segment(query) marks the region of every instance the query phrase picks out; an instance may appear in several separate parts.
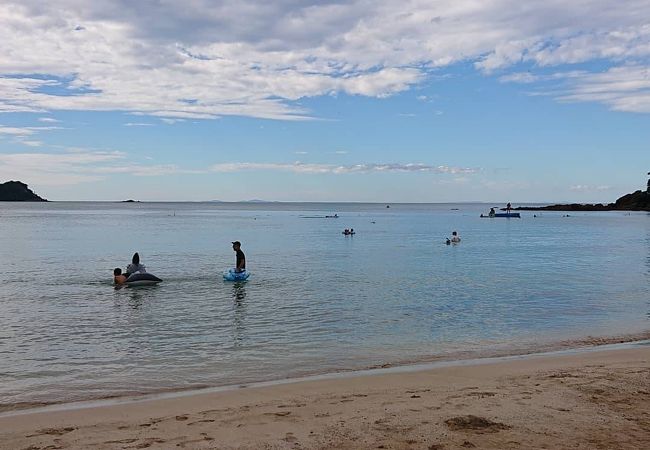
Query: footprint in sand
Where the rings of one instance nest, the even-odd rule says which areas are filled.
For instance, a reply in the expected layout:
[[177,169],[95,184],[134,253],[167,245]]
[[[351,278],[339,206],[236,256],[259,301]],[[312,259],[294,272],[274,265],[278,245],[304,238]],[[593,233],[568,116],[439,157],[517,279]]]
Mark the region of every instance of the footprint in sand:
[[165,440],[158,438],[147,438],[142,442],[138,444],[135,445],[134,448],[139,449],[147,448],[152,446],[155,443],[161,444],[166,442]]
[[213,419],[203,419],[201,420],[200,420],[188,423],[187,425],[190,426],[201,423],[211,423],[216,421]]
[[299,440],[290,432],[286,433],[285,437],[283,440],[289,443],[295,443]]
[[125,444],[132,443],[137,441],[137,439],[122,439],[120,440],[116,440],[106,441],[103,443],[107,444],[111,444],[116,443]]
[[[207,441],[211,441],[215,439],[209,436],[202,436],[202,438],[200,439],[196,439],[179,442],[179,443],[175,445],[178,447],[185,448],[187,445],[201,443]],[[194,448],[196,447],[191,447]]]
[[59,450],[64,448],[64,447],[53,445],[49,445],[45,447],[40,447],[32,445],[33,446],[28,447],[22,450]]
[[472,415],[465,416],[460,416],[448,419],[445,422],[450,429],[454,431],[465,431],[492,432],[496,432],[503,430],[510,429],[511,427],[502,423],[492,421],[485,418]]
[[274,415],[280,417],[284,417],[289,415],[292,413],[289,411],[281,411],[279,412],[265,413],[265,415]]
[[25,436],[27,437],[31,437],[43,435],[53,435],[60,436],[68,433],[75,430],[77,428],[71,427],[66,427],[64,428],[48,428],[40,430],[37,431],[36,434]]
[[495,392],[483,391],[480,392],[471,392],[466,394],[466,396],[475,396],[481,398],[497,396]]

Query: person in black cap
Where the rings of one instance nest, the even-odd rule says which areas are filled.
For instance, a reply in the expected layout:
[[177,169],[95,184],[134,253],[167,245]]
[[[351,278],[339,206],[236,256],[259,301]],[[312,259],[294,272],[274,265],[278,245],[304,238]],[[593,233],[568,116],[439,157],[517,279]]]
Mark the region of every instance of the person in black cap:
[[235,270],[238,274],[246,270],[246,263],[245,256],[241,248],[241,242],[237,241],[232,242],[233,249],[236,253],[236,266]]

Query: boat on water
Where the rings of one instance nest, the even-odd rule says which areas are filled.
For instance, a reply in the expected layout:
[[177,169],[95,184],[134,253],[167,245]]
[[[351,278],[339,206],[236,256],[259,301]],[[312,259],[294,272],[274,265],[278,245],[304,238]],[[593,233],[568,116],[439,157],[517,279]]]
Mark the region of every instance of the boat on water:
[[516,212],[512,213],[498,213],[494,214],[486,215],[481,214],[480,218],[521,218],[520,213]]

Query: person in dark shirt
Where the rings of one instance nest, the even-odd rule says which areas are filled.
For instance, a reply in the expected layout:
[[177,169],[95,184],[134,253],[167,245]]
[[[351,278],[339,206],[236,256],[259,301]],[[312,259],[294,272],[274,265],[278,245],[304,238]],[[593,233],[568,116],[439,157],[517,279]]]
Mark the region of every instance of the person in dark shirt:
[[235,271],[239,273],[246,270],[246,263],[245,256],[241,248],[241,242],[237,241],[232,242],[233,249],[236,253],[236,266]]

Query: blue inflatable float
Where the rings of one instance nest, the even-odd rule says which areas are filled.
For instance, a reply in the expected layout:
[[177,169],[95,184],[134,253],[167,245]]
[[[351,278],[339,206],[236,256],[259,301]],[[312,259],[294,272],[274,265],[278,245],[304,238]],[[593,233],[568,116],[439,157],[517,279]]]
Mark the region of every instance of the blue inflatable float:
[[230,269],[225,271],[224,270],[223,277],[225,281],[244,281],[248,279],[251,273],[246,270],[241,271],[243,272],[238,272],[234,269]]

